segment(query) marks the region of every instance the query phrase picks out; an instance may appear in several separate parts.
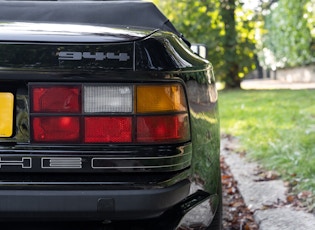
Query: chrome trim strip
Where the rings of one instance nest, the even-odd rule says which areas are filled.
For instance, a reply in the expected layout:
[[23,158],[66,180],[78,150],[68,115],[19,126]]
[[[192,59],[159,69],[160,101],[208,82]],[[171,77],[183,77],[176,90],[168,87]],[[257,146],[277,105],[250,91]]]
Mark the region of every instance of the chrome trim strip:
[[161,165],[143,166],[119,166],[113,167],[115,166],[109,167],[97,167],[93,166],[93,160],[91,167],[94,169],[147,169],[170,168],[178,166],[182,166],[182,168],[187,166],[190,165],[190,160],[176,164],[165,165]]
[[[193,154],[190,152],[186,153],[181,153],[176,155],[170,156],[165,156],[149,157],[140,157],[136,156],[132,157],[118,157],[112,158],[114,157],[106,157],[96,158],[98,159],[115,160],[154,160],[169,159],[189,156]],[[94,157],[93,159],[95,159]]]
[[179,170],[189,166],[191,162],[192,156],[192,151],[184,154],[178,154],[174,156],[170,156],[144,157],[126,157],[116,158],[96,157],[91,159],[91,168],[94,169],[133,169],[137,170],[142,169],[151,169],[172,170]]

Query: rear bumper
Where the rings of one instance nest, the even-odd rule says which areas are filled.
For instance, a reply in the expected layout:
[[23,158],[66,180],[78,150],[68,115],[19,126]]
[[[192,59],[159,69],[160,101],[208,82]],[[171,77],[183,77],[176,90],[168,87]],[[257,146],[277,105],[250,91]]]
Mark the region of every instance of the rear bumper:
[[157,217],[165,211],[179,202],[189,195],[190,182],[187,179],[172,186],[166,188],[146,190],[109,190],[97,188],[99,190],[0,190],[0,220],[10,221],[11,220],[38,220],[38,218],[46,220],[79,220],[84,221],[93,220],[123,220],[144,219]]

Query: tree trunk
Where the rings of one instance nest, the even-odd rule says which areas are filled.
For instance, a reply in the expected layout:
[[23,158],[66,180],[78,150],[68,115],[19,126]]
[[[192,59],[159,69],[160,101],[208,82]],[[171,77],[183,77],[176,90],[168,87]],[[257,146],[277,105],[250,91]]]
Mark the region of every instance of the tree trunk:
[[221,13],[222,20],[224,24],[225,31],[224,40],[223,38],[224,58],[226,71],[225,82],[227,88],[240,88],[241,80],[238,75],[239,69],[238,60],[236,51],[237,41],[237,36],[235,18],[235,0],[220,0],[221,9],[220,13]]

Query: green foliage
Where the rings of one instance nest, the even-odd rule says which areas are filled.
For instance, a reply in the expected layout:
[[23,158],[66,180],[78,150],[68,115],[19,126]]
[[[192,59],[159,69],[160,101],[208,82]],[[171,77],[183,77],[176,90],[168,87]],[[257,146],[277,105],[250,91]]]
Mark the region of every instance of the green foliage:
[[309,0],[305,7],[305,18],[307,19],[307,23],[309,28],[311,32],[312,37],[314,40],[315,36],[315,0]]
[[262,163],[266,168],[278,171],[284,179],[295,185],[296,191],[306,190],[310,190],[315,193],[315,183],[313,179],[315,176],[315,108],[315,97],[314,90],[285,90],[253,91],[220,91],[220,109],[221,131],[239,137],[242,145],[246,149],[248,156]]
[[266,67],[274,69],[277,67],[283,67],[296,66],[311,63],[314,59],[315,55],[311,53],[311,48],[312,38],[310,28],[314,26],[314,14],[312,15],[308,10],[311,6],[311,2],[315,3],[314,0],[302,0],[298,1],[286,0],[279,0],[278,3],[274,4],[271,10],[270,14],[266,15],[265,20],[265,25],[266,33],[263,37],[263,44],[260,62]]
[[[238,1],[233,1],[225,2],[226,0],[216,1],[218,0],[205,0],[201,1],[191,0],[154,0],[156,4],[175,26],[191,43],[202,43],[206,44],[208,52],[208,57],[214,67],[216,77],[221,80],[227,81],[229,77],[242,78],[249,72],[255,68],[254,50],[255,46],[254,32],[255,22],[251,21],[252,16],[252,12],[248,11],[243,11]],[[229,26],[234,27],[232,20],[223,22],[221,7],[223,3],[228,4],[226,8],[235,7],[235,33],[230,34],[226,27]],[[226,65],[230,63],[237,63],[237,69],[236,76],[228,76],[229,69]],[[227,45],[229,42],[233,42],[233,53]]]
[[[311,63],[315,61],[315,0],[301,0],[297,1],[289,0],[279,0],[270,5],[270,1],[261,1],[255,12],[250,9],[242,8],[243,0],[204,0],[200,1],[190,0],[153,0],[159,7],[170,19],[184,36],[194,43],[205,43],[208,49],[208,57],[214,66],[216,76],[220,80],[225,81],[229,86],[229,80],[238,81],[248,73],[256,68],[256,55],[259,59],[259,63],[264,67],[274,69],[280,67],[287,67],[303,65]],[[224,9],[233,9],[235,14],[235,32],[230,28],[234,26],[233,18],[229,20]]]

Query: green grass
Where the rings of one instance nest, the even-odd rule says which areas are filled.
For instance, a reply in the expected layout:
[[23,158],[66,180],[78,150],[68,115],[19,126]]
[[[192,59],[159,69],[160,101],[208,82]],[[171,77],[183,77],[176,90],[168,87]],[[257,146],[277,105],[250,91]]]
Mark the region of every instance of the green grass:
[[259,91],[231,90],[231,91],[219,91],[219,103],[221,128],[221,132],[239,137],[242,146],[245,150],[248,157],[259,162],[268,170],[275,170],[281,175],[283,179],[291,183],[294,187],[295,192],[306,190],[312,191],[315,195],[315,94],[315,90],[269,90]]

